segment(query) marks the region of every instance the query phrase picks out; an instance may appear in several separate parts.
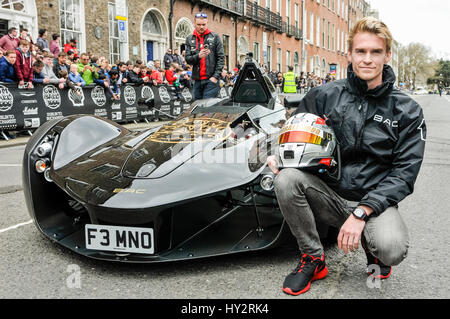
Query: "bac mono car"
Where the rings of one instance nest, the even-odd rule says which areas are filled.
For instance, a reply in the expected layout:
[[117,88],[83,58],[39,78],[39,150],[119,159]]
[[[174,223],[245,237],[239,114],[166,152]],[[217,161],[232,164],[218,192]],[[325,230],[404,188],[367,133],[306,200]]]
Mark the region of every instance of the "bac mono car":
[[74,115],[44,123],[31,137],[26,147],[23,160],[23,183],[27,206],[38,230],[52,240],[84,256],[99,259],[126,262],[157,262],[186,259],[265,249],[275,246],[289,233],[272,190],[266,160],[276,142],[277,134],[286,120],[286,110],[268,77],[252,58],[248,58],[241,71],[230,97],[196,101],[178,117],[164,125],[141,131],[132,131],[112,121],[91,115]]

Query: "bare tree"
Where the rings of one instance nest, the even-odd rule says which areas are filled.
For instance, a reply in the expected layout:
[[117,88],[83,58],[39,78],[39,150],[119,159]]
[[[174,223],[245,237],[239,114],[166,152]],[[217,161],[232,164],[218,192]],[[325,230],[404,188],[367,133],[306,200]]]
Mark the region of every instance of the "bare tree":
[[406,46],[400,46],[399,51],[399,75],[400,81],[410,84],[412,83],[412,87],[416,88],[416,82],[425,83],[430,76],[433,76],[438,65],[437,61],[432,56],[431,49],[420,43],[411,43]]

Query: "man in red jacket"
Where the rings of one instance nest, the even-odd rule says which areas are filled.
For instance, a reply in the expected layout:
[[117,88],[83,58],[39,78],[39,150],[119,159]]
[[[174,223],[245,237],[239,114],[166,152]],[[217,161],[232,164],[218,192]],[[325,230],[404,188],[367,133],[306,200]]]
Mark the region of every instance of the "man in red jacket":
[[21,40],[19,43],[19,47],[16,51],[17,58],[14,67],[17,78],[19,82],[19,87],[22,87],[27,81],[27,89],[31,89],[33,87],[32,83],[33,79],[33,75],[32,60],[31,55],[29,51],[30,45],[27,40]]
[[79,57],[77,48],[76,47],[77,40],[75,39],[71,39],[69,42],[64,45],[64,52],[67,53],[70,51],[74,52],[74,57]]

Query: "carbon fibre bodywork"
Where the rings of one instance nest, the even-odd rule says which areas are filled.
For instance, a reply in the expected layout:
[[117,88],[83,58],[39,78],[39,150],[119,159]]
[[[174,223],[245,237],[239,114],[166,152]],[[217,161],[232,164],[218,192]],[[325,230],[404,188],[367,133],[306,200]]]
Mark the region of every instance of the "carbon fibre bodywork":
[[[23,185],[28,210],[37,227],[44,235],[79,254],[98,259],[126,262],[157,262],[213,256],[275,247],[289,232],[279,209],[274,193],[261,188],[260,179],[268,169],[265,163],[279,130],[286,120],[286,112],[266,74],[257,65],[255,61],[248,58],[229,98],[196,101],[178,117],[166,125],[142,131],[131,131],[120,125],[105,119],[89,115],[77,115],[47,122],[34,133],[26,147],[23,160]],[[93,225],[136,227],[153,229],[153,254],[105,251],[86,248],[86,224]],[[43,174],[37,171],[36,163],[42,159],[48,166]],[[51,151],[43,156],[43,143],[51,144]]]

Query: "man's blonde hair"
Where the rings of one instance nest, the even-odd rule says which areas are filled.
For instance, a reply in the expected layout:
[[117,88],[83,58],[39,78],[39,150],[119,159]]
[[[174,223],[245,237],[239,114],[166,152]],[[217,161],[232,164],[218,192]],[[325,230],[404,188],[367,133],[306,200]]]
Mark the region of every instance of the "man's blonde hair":
[[353,48],[353,41],[355,36],[359,33],[367,32],[375,34],[381,38],[385,40],[386,46],[386,52],[388,53],[391,51],[393,38],[391,33],[389,29],[385,23],[380,20],[373,17],[365,17],[357,22],[351,30],[349,36],[348,43],[349,51],[351,52]]

